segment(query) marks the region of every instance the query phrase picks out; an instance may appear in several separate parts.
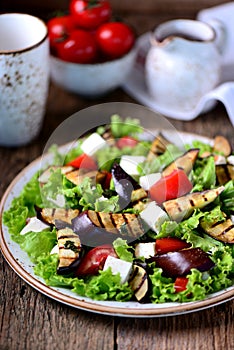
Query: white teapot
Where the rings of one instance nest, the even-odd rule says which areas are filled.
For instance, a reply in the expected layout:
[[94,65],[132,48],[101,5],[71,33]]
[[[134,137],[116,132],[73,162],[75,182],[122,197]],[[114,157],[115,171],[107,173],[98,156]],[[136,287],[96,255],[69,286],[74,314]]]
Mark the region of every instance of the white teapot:
[[224,45],[224,32],[222,27],[219,22],[214,21],[215,29],[211,25],[201,22],[193,20],[184,20],[180,19],[166,22],[157,27],[151,39],[151,47],[147,54],[145,66],[145,75],[147,88],[154,101],[160,106],[183,112],[188,112],[195,108],[202,96],[214,88],[220,82],[221,66],[221,52]]

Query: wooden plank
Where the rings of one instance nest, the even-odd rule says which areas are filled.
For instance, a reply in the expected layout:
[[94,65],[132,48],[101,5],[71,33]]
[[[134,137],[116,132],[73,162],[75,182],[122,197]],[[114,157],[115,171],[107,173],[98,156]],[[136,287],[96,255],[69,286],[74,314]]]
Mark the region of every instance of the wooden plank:
[[[0,295],[0,349],[23,350],[55,350],[59,349],[74,350],[72,349],[82,350],[86,349],[93,350],[100,349],[107,350],[114,349],[114,318],[97,315],[68,307],[50,299],[33,289],[18,277],[10,268],[0,254],[0,278],[1,282]],[[20,150],[14,154],[20,155]]]
[[118,350],[146,350],[150,349],[154,350],[158,349],[177,350],[185,349],[206,350],[211,350],[234,349],[234,340],[232,336],[233,330],[231,325],[232,323],[231,319],[234,314],[234,302],[229,302],[214,308],[204,311],[186,315],[182,315],[170,317],[143,320],[139,319],[131,320],[122,318],[117,327],[117,338]]

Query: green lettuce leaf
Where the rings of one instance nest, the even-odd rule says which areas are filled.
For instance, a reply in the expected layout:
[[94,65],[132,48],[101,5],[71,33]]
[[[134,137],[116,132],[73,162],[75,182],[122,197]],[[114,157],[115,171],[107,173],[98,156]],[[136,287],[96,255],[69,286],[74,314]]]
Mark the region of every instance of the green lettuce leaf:
[[215,167],[214,156],[206,158],[197,160],[194,167],[192,175],[193,179],[193,182],[194,186],[192,192],[196,192],[214,188],[214,187],[216,183],[216,178]]
[[14,198],[9,209],[3,213],[3,222],[8,228],[10,233],[13,240],[19,243],[24,239],[19,234],[26,223],[26,219],[29,217],[35,216],[36,212],[35,211],[34,205],[41,206],[42,204],[41,192],[38,181],[38,174],[35,174],[31,179],[24,187],[19,197]]
[[125,136],[132,135],[130,136],[135,136],[143,131],[143,129],[141,125],[139,120],[134,118],[130,118],[128,117],[123,120],[120,116],[116,114],[117,115],[112,115],[111,119],[111,123],[110,126],[112,134],[115,138],[119,138]]
[[176,146],[172,144],[169,144],[166,151],[161,155],[157,157],[154,157],[152,160],[143,162],[144,163],[139,164],[138,169],[140,175],[144,175],[157,172],[162,172],[163,168],[170,164],[172,161],[184,153]]
[[[208,144],[198,140],[194,140],[192,143],[192,147],[194,148],[198,148],[200,149],[199,151],[199,155],[200,155],[206,152],[212,153],[213,151],[213,147]],[[191,149],[191,144],[187,145],[186,144],[186,149]]]
[[114,248],[116,253],[120,259],[130,262],[133,262],[134,258],[133,251],[135,250],[130,246],[128,245],[126,240],[121,239],[123,238],[118,238],[113,242],[113,246]]
[[46,230],[39,232],[29,232],[24,235],[23,234],[23,239],[21,243],[20,242],[21,249],[25,251],[33,262],[36,262],[39,257],[46,253],[50,252],[57,242],[57,239],[55,229],[52,231]]
[[45,280],[46,284],[55,287],[69,288],[73,288],[73,284],[76,280],[78,278],[66,277],[68,276],[59,275],[57,274],[58,258],[58,254],[53,254],[51,255],[47,253],[42,255],[37,259],[37,263],[34,269],[35,274],[41,277]]
[[220,195],[220,203],[222,211],[224,211],[227,215],[234,214],[234,180],[231,180],[225,184],[224,187],[225,187],[223,192]]
[[18,243],[19,243],[23,240],[22,236],[19,235],[20,231],[22,230],[26,223],[26,221],[29,215],[29,211],[27,207],[22,204],[22,198],[15,198],[12,202],[10,209],[4,212],[3,215],[3,224],[7,226],[12,239]]
[[100,275],[94,276],[87,280],[77,279],[73,282],[73,287],[74,285],[73,291],[82,296],[86,296],[98,300],[108,300],[123,301],[127,301],[131,299],[133,295],[133,292],[127,283],[121,284],[120,274],[113,275],[110,268],[106,269],[108,270],[98,272]]

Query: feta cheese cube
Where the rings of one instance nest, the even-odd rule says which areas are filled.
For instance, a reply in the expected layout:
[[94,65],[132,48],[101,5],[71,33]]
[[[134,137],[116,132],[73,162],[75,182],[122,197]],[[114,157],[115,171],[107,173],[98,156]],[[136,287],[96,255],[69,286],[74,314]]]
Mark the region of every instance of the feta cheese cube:
[[215,161],[215,165],[221,165],[226,164],[226,158],[224,156],[220,155],[217,155],[214,157]]
[[148,243],[140,243],[136,245],[135,250],[135,256],[136,258],[143,257],[146,259],[147,259],[155,255],[155,242],[150,242]]
[[32,231],[33,232],[40,232],[44,230],[49,228],[50,226],[46,224],[40,220],[36,217],[32,217],[23,229],[21,230],[20,235],[23,235],[27,233]]
[[123,284],[129,279],[132,269],[132,263],[116,258],[109,255],[106,260],[103,269],[104,271],[108,269],[110,267],[112,271],[113,275],[114,274],[120,273],[121,281],[122,285]]
[[105,139],[101,137],[98,133],[93,133],[86,139],[84,141],[81,146],[81,148],[85,154],[89,155],[93,155],[96,151],[102,148],[106,145],[106,143]]
[[161,173],[151,173],[153,174],[144,175],[146,176],[141,176],[139,179],[139,183],[142,188],[147,191],[151,188],[151,186],[155,184],[161,177]]
[[234,155],[231,155],[227,157],[227,160],[228,164],[233,165],[234,165]]
[[231,215],[230,218],[234,225],[234,215]]
[[123,155],[121,158],[120,163],[120,167],[129,175],[139,175],[137,168],[140,163],[144,162],[145,158],[144,156],[133,156]]
[[154,202],[150,202],[144,210],[139,214],[141,218],[149,227],[150,228],[157,233],[159,233],[161,226],[165,221],[169,220],[169,218],[166,212]]
[[66,200],[64,195],[62,194],[57,194],[56,198],[54,199],[50,197],[47,197],[47,198],[51,203],[55,204],[56,207],[64,208],[66,203]]

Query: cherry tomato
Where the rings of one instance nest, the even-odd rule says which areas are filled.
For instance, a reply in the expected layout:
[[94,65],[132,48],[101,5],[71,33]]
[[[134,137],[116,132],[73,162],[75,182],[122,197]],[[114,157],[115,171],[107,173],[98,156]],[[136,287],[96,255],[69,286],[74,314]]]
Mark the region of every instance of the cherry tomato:
[[74,20],[79,27],[86,29],[94,29],[101,25],[101,24],[106,22],[110,20],[112,12],[111,9],[110,2],[107,0],[72,0],[70,4],[70,12],[74,19]]
[[116,144],[118,148],[123,149],[121,148],[128,147],[133,148],[138,144],[138,140],[137,140],[130,136],[126,136],[119,138]]
[[126,54],[133,46],[135,39],[134,33],[131,28],[127,25],[123,23],[117,22],[106,23],[101,25],[97,30],[96,36],[98,45],[101,51],[106,55],[111,58],[117,58],[122,56]]
[[193,186],[186,174],[182,169],[176,169],[171,172],[173,173],[163,177],[155,183],[149,190],[151,199],[155,200],[160,206],[164,201],[165,201],[177,198],[182,196],[190,192]]
[[50,19],[47,24],[49,38],[50,42],[50,46],[52,50],[52,51],[57,49],[56,48],[57,43],[61,42],[68,38],[69,34],[75,29],[75,24],[73,18],[69,15],[65,15],[67,16],[55,17]]
[[97,274],[99,270],[103,268],[105,262],[108,255],[110,255],[114,257],[118,257],[117,256],[114,249],[111,245],[104,245],[93,248],[89,251],[83,258],[75,273],[78,276],[89,275],[93,275]]
[[90,156],[84,153],[85,154],[82,154],[67,164],[68,165],[72,166],[76,168],[80,168],[85,169],[95,170],[97,169],[97,165],[93,158]]
[[176,293],[181,292],[185,290],[186,290],[188,281],[188,278],[184,277],[177,277],[174,284],[175,291]]
[[155,250],[157,254],[164,254],[166,253],[178,251],[186,248],[190,248],[188,247],[192,246],[188,243],[187,242],[175,237],[164,237],[166,238],[157,239],[156,242],[155,246]]
[[86,31],[82,30],[74,30],[70,35],[68,39],[58,45],[57,52],[58,50],[58,57],[66,61],[76,63],[92,63],[96,60],[97,54],[97,47],[94,36],[90,33]]

